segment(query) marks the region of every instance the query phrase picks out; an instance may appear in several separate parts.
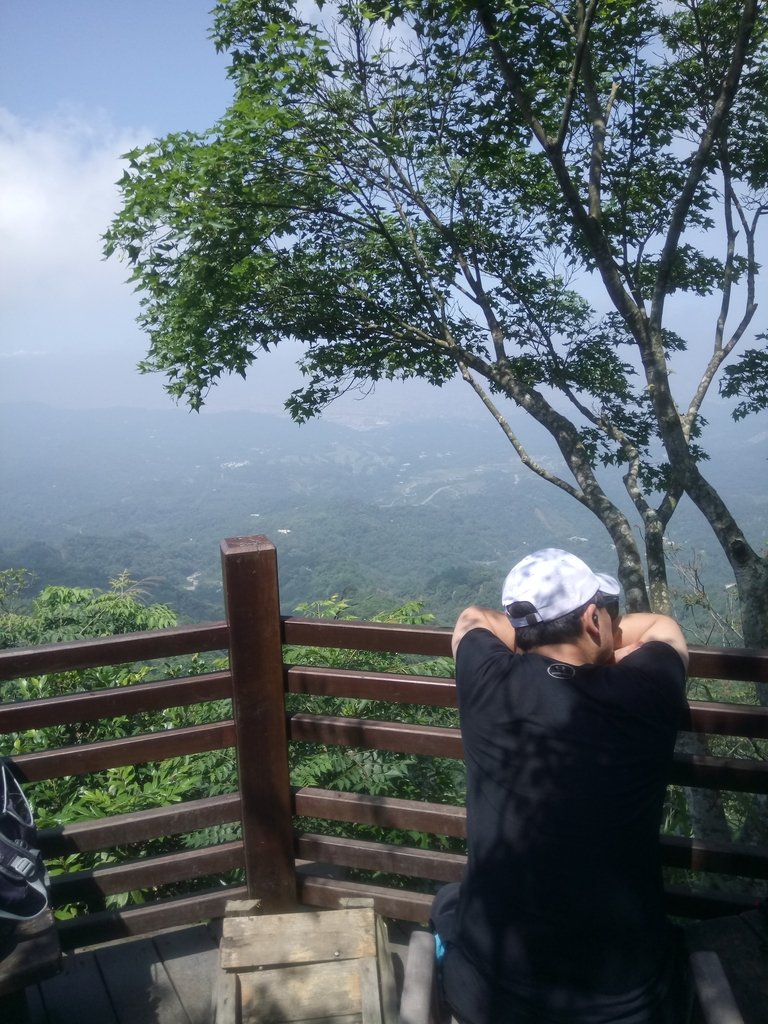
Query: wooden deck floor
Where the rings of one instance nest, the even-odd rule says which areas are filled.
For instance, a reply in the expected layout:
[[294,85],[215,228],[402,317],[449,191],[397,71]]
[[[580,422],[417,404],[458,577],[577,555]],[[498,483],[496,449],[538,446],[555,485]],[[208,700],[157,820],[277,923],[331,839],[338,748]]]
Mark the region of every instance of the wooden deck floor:
[[26,990],[26,1008],[21,1000],[0,1005],[1,1024],[86,1024],[212,1024],[212,998],[218,959],[218,940],[211,927],[201,925],[76,952],[65,956],[61,973]]
[[[220,924],[215,922],[123,941],[66,955],[62,973],[41,983],[27,988],[25,996],[0,998],[0,1024],[214,1024]],[[689,928],[690,949],[714,949],[719,953],[747,1024],[768,1024],[768,921],[764,914],[754,912],[700,923]],[[389,938],[396,981],[401,988],[412,924],[389,922]]]
[[[106,945],[65,955],[61,973],[39,984],[27,987],[26,994],[0,999],[0,1024],[213,1024],[218,963],[219,928],[215,922]],[[401,985],[410,926],[395,923],[388,929],[396,979]]]

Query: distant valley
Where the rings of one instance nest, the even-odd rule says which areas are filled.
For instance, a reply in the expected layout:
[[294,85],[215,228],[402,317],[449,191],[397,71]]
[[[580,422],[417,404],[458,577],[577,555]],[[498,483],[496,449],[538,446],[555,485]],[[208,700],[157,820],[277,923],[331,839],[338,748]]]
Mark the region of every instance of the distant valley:
[[[593,517],[572,500],[521,467],[508,444],[490,421],[403,420],[362,431],[324,420],[299,428],[283,417],[235,411],[195,417],[177,410],[57,410],[45,406],[1,405],[3,514],[0,524],[0,567],[25,567],[37,573],[37,585],[103,586],[124,568],[145,584],[153,600],[167,602],[189,621],[222,617],[219,544],[225,536],[264,534],[277,545],[283,611],[336,594],[348,597],[356,614],[367,615],[416,599],[443,624],[449,624],[463,605],[476,601],[497,605],[500,583],[510,564],[529,550],[548,544],[571,547],[599,566],[615,572],[615,558],[607,535]],[[719,431],[709,443],[714,456],[707,470],[740,515],[754,544],[765,540],[768,503],[765,436],[742,425],[737,446]],[[729,581],[728,569],[706,524],[691,506],[683,502],[670,532],[684,559],[700,559],[708,586],[719,593]]]

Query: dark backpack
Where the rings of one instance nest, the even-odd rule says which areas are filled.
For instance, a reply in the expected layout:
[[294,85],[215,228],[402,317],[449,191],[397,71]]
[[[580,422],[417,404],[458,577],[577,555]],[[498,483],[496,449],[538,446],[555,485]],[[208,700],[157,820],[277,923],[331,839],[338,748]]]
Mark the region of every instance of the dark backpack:
[[49,906],[48,891],[49,878],[40,852],[32,811],[9,759],[0,757],[0,919],[19,921],[29,920],[42,914]]

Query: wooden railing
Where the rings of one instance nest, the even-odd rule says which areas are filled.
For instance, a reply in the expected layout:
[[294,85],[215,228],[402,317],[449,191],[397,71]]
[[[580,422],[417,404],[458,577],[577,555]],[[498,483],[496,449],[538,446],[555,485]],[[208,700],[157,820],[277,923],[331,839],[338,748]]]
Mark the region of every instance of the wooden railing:
[[[284,910],[297,903],[328,907],[346,895],[373,895],[379,913],[408,920],[425,921],[432,898],[429,892],[350,880],[350,873],[373,872],[439,883],[461,878],[463,855],[336,835],[296,833],[296,817],[361,824],[462,839],[466,827],[463,807],[355,793],[290,787],[289,744],[299,741],[449,758],[462,758],[461,736],[454,728],[303,713],[286,714],[286,693],[337,696],[436,707],[456,707],[452,679],[284,665],[284,644],[443,657],[450,654],[450,631],[444,629],[281,617],[275,548],[264,538],[234,538],[221,544],[227,622],[0,653],[0,680],[216,651],[229,652],[229,670],[0,706],[0,751],[4,734],[230,699],[232,717],[193,726],[15,756],[17,765],[29,783],[232,747],[236,753],[239,787],[231,793],[44,830],[41,843],[48,858],[110,849],[241,821],[243,838],[55,876],[53,880],[53,905],[102,902],[110,895],[219,876],[234,869],[244,869],[245,884],[213,887],[118,910],[99,909],[59,922],[62,945],[68,948],[220,915],[227,899],[247,895],[261,899],[265,910]],[[661,836],[665,865],[689,870],[694,884],[669,886],[669,911],[686,916],[709,916],[737,911],[752,904],[751,883],[768,879],[768,847]],[[762,760],[677,753],[670,782],[680,786],[768,794],[768,763]],[[695,732],[768,740],[768,708],[755,705],[692,702]],[[768,651],[692,649],[691,676],[729,681],[768,682]],[[706,879],[713,874],[746,880],[740,894],[711,890]]]

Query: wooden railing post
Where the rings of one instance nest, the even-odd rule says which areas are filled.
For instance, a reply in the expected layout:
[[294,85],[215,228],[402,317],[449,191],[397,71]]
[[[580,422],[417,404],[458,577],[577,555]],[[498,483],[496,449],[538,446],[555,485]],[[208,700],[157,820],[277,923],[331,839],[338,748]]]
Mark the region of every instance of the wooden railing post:
[[265,536],[228,538],[221,543],[225,604],[230,640],[230,660],[233,685],[233,713],[236,726],[237,754],[247,883],[250,897],[260,899],[265,912],[284,911],[297,903],[284,695],[279,595],[276,550]]

